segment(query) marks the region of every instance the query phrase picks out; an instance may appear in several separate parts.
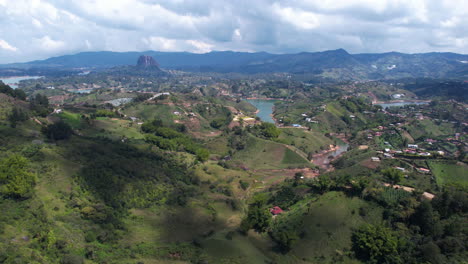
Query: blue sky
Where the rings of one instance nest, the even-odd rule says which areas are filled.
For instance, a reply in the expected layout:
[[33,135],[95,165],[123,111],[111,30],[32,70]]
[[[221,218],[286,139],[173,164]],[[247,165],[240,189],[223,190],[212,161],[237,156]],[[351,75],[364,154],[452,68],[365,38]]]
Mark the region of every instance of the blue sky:
[[412,53],[436,51],[447,51],[468,54],[468,0],[323,0],[317,1],[295,0],[281,1],[259,0],[50,0],[0,0],[0,63],[20,62],[85,51],[140,51],[144,50],[206,52],[214,50],[265,51],[276,53],[289,53],[305,51],[318,51],[341,48],[353,53],[398,51]]

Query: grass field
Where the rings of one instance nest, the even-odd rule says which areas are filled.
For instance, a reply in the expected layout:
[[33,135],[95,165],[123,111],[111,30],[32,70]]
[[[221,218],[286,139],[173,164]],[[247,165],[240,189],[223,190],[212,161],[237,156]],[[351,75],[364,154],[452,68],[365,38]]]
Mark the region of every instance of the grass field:
[[[254,238],[250,236],[244,236],[236,232],[232,234],[230,238],[227,238],[227,232],[219,232],[203,242],[202,246],[210,256],[216,259],[216,263],[237,263],[241,264],[246,263],[246,264],[267,263],[271,262],[271,259],[266,256],[255,244]],[[266,242],[263,238],[261,242],[265,243]]]
[[437,124],[433,121],[429,119],[420,120],[416,121],[409,126],[407,128],[409,132],[414,139],[417,139],[425,137],[434,137],[450,135],[454,134],[455,132],[453,124],[449,123],[443,123]]
[[166,122],[172,122],[175,115],[172,113],[176,111],[181,111],[178,106],[163,104],[144,104],[142,103],[140,104],[133,105],[123,109],[123,112],[128,116],[133,116],[145,120],[150,120],[156,118],[160,119]]
[[144,135],[140,133],[140,126],[128,120],[116,119],[105,118],[101,118],[93,121],[93,125],[82,132],[85,134],[94,137],[102,136],[117,140],[121,139],[123,137],[137,139],[142,139]]
[[334,143],[332,140],[326,137],[321,133],[313,131],[307,131],[303,129],[293,128],[282,128],[281,130],[282,132],[279,137],[280,140],[286,144],[294,146],[299,149],[306,153],[312,152],[314,153],[320,151],[320,147],[328,148],[329,145]]
[[292,151],[282,144],[258,138],[250,135],[245,148],[233,155],[233,160],[240,162],[249,168],[262,169],[278,169],[291,167],[310,166],[308,161]]
[[80,114],[67,111],[63,111],[58,115],[63,121],[67,123],[74,129],[78,129],[83,127],[83,122],[80,116]]
[[[339,192],[328,192],[310,205],[309,213],[303,219],[304,223],[303,226],[304,238],[299,241],[293,249],[292,253],[315,263],[334,263],[340,259],[347,263],[353,263],[347,261],[346,257],[341,255],[351,249],[351,239],[352,229],[356,228],[365,223],[377,223],[381,221],[381,210],[372,204],[356,197],[350,198]],[[359,215],[360,208],[365,208],[360,211],[367,211],[366,215]]]
[[450,186],[458,186],[467,189],[468,187],[468,166],[465,164],[448,162],[436,161],[430,161],[428,163],[432,172],[436,178],[436,182],[439,187]]

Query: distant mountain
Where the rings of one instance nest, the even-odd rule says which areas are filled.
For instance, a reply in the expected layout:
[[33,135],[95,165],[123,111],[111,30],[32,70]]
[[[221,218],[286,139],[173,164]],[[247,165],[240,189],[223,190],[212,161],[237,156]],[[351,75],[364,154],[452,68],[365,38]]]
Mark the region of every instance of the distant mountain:
[[147,55],[143,55],[139,57],[137,63],[137,67],[144,68],[152,68],[159,69],[159,65],[155,60],[153,57]]
[[[127,65],[135,65],[135,61],[141,56],[152,57],[159,62],[162,68],[201,72],[213,72],[265,73],[284,72],[296,74],[307,74],[336,79],[388,79],[413,77],[455,78],[462,79],[468,78],[468,55],[449,53],[433,53],[407,54],[394,52],[378,54],[350,54],[342,49],[319,52],[305,52],[294,54],[272,54],[264,52],[253,53],[225,51],[220,52],[216,51],[203,54],[197,54],[185,52],[159,52],[155,51],[135,52],[87,52],[51,58],[45,60],[14,64],[0,65],[0,68],[14,68],[31,69],[58,68],[62,69],[85,68],[101,69]],[[141,60],[149,60],[147,57]]]

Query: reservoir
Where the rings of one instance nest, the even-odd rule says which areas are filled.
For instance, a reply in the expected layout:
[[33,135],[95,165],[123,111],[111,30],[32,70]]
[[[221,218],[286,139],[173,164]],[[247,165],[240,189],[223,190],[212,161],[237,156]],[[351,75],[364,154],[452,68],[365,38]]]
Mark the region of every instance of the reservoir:
[[13,89],[14,89],[18,88],[18,85],[20,81],[32,79],[36,79],[43,78],[40,76],[17,76],[15,77],[0,77],[0,81],[1,81],[7,85],[8,85]]
[[261,120],[265,122],[275,123],[275,122],[272,118],[273,109],[274,105],[277,100],[273,100],[253,99],[247,99],[245,100],[254,106],[258,109],[257,117],[258,116]]
[[413,102],[407,101],[409,102],[402,101],[404,102],[393,102],[377,104],[378,105],[382,106],[385,109],[389,107],[402,107],[408,105],[422,105],[429,104],[429,102],[419,101],[421,102]]

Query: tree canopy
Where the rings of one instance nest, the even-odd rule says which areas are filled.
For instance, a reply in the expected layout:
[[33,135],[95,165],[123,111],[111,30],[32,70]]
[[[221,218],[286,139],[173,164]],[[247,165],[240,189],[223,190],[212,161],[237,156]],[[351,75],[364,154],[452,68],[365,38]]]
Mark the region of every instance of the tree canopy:
[[3,196],[15,198],[25,198],[30,197],[33,188],[36,181],[36,176],[32,173],[29,170],[28,160],[24,157],[20,155],[12,155],[0,161],[0,192]]
[[366,224],[354,232],[352,236],[353,246],[353,250],[358,258],[369,263],[401,263],[398,254],[398,240],[391,230],[385,227]]

